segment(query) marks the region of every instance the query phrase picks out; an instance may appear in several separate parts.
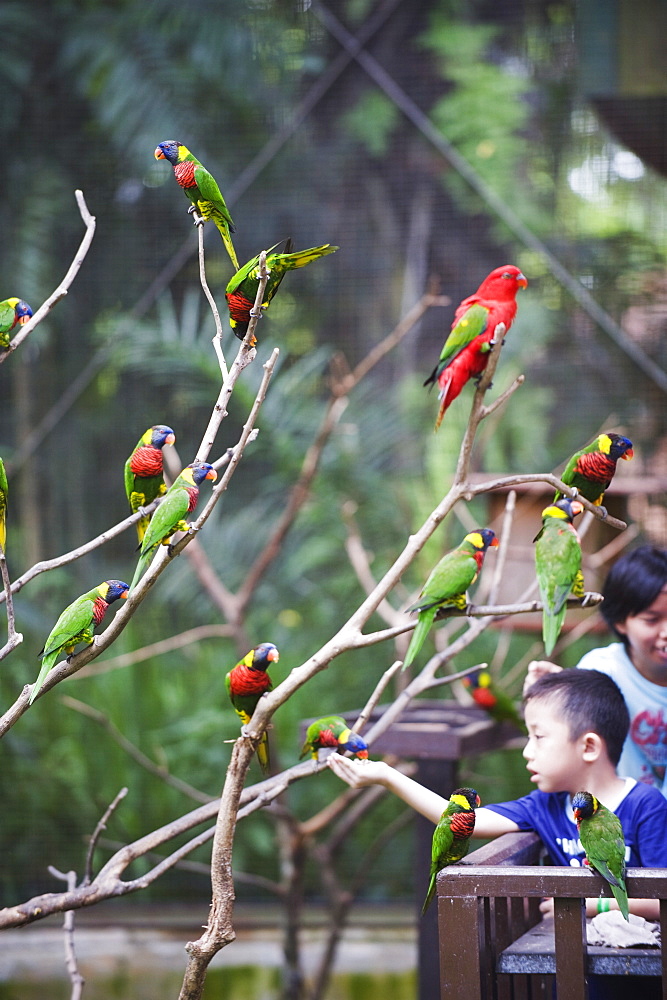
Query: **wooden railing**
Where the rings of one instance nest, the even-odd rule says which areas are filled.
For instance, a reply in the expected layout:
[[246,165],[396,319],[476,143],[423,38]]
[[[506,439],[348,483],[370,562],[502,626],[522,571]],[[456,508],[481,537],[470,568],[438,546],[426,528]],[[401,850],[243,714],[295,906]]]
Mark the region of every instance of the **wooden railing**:
[[[662,998],[667,1000],[667,949],[586,949],[585,896],[612,896],[606,883],[589,869],[538,865],[543,850],[539,839],[532,832],[506,835],[468,856],[463,864],[447,867],[438,875],[437,888],[442,1000],[531,1000],[538,997],[551,998],[554,973],[557,1000],[588,1000],[587,974],[662,976]],[[664,942],[667,931],[667,869],[633,869],[628,870],[627,884],[629,896],[660,899],[661,927]],[[554,922],[540,922],[539,903],[543,897],[554,897]]]

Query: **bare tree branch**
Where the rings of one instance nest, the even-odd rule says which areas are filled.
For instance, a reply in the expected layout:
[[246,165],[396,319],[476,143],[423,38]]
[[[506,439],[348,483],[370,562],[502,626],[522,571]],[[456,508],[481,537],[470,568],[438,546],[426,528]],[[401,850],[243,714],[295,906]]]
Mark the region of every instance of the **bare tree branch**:
[[23,641],[23,637],[21,633],[16,633],[15,623],[15,619],[10,579],[4,549],[0,544],[0,576],[3,585],[6,604],[6,613],[8,629],[7,641],[4,646],[0,649],[0,660],[4,659],[11,651]]
[[[92,880],[92,870],[94,853],[102,832],[106,829],[106,825],[113,814],[128,793],[128,787],[122,787],[105,811],[103,815],[97,824],[90,838],[85,863],[82,885],[89,885]],[[73,889],[72,885],[67,888]]]
[[[75,921],[74,912],[70,910],[65,912],[63,927],[65,939],[65,963],[72,987],[70,996],[72,1000],[80,1000],[83,992],[85,981],[78,968],[74,940]],[[66,873],[61,872],[53,866],[49,866],[49,872],[57,879],[66,882],[69,891],[74,891],[76,887],[76,872],[72,870]]]
[[88,209],[83,194],[80,190],[75,190],[75,197],[86,231],[72,263],[62,281],[50,296],[35,312],[28,322],[21,327],[6,349],[0,349],[0,365],[20,346],[32,331],[62,298],[66,296],[69,288],[77,275],[94,237],[96,221]]
[[[77,678],[81,679],[105,673],[113,670],[125,668],[155,657],[159,657],[165,654],[209,638],[226,638],[231,637],[233,633],[230,626],[223,624],[209,624],[195,627],[163,640],[158,641],[130,652],[106,659],[83,668],[77,673]],[[185,551],[189,552],[195,542]]]

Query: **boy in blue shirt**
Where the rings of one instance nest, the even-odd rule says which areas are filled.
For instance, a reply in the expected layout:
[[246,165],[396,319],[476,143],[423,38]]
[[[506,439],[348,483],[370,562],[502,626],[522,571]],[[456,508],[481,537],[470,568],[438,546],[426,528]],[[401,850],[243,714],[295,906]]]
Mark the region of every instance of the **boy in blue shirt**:
[[[620,817],[627,845],[626,860],[629,867],[667,867],[667,802],[658,790],[615,773],[629,725],[628,711],[619,688],[607,675],[595,670],[570,670],[543,676],[529,689],[524,699],[528,739],[523,755],[536,790],[521,799],[476,809],[475,838],[491,838],[520,830],[533,830],[539,835],[554,863],[579,867],[586,857],[580,843],[570,804],[571,796],[582,789],[590,792]],[[381,761],[354,761],[333,753],[328,760],[329,768],[352,787],[380,783],[436,824],[448,801]],[[649,920],[659,920],[659,900],[630,899],[630,911]],[[615,900],[592,898],[586,900],[587,916],[594,916],[600,903],[612,909],[618,908]],[[543,914],[552,911],[553,902],[546,899],[541,905]]]

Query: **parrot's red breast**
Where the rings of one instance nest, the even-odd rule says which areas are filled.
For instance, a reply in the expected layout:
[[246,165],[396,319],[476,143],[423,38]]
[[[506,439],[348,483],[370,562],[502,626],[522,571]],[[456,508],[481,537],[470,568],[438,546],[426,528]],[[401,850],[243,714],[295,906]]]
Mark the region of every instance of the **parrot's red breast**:
[[184,161],[173,166],[175,178],[179,185],[184,188],[196,187],[195,172],[195,168],[196,164],[190,161]]
[[475,813],[473,809],[456,813],[451,818],[451,830],[455,839],[469,838],[473,833],[475,825]]
[[98,597],[94,600],[93,607],[93,623],[98,626],[104,617],[109,605],[103,598]]
[[130,462],[130,469],[135,476],[146,477],[160,475],[163,470],[163,458],[161,449],[150,446],[145,446],[137,449],[131,457]]
[[248,695],[260,695],[267,691],[271,690],[272,683],[267,671],[246,666],[240,662],[229,674],[230,682],[230,692],[233,697],[242,697]]
[[587,478],[602,483],[607,483],[612,479],[616,469],[616,462],[607,455],[602,452],[597,451],[581,455],[576,464],[575,471],[581,474]]

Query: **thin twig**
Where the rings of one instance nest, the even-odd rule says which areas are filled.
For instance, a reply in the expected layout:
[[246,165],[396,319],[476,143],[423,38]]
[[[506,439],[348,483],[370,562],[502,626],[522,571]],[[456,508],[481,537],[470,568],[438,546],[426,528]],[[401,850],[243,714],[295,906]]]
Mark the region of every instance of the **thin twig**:
[[6,613],[8,629],[7,641],[4,646],[0,649],[0,660],[4,659],[7,655],[23,641],[23,635],[16,632],[15,623],[15,618],[10,579],[4,549],[0,543],[0,576],[2,581],[6,603]]
[[6,349],[0,349],[0,365],[20,346],[33,330],[61,299],[65,297],[80,268],[93,240],[96,222],[95,217],[91,215],[87,207],[83,194],[80,190],[75,190],[75,197],[86,231],[72,263],[62,281],[48,298],[35,312],[28,322],[21,327]]
[[92,880],[92,869],[94,853],[102,832],[106,829],[106,825],[111,817],[122,801],[128,795],[128,787],[122,787],[105,811],[103,815],[97,824],[90,838],[86,858],[82,886],[86,886],[90,884]]
[[[85,980],[79,971],[77,961],[74,940],[75,922],[74,911],[68,910],[65,915],[63,924],[66,968],[71,982],[71,1000],[81,1000]],[[52,866],[48,866],[48,871],[57,879],[67,883],[68,891],[73,892],[76,888],[76,872],[71,870],[65,874]]]
[[77,674],[78,679],[96,676],[113,670],[125,668],[155,657],[160,657],[168,653],[209,638],[229,638],[234,633],[229,625],[219,624],[210,624],[195,627],[165,639],[144,646],[130,652],[106,659],[83,668]]
[[228,378],[228,371],[222,347],[222,325],[218,308],[207,282],[205,267],[204,242],[204,225],[198,225],[199,268],[200,282],[210,307],[214,320],[216,332],[212,341],[214,349],[218,359],[223,382]]

